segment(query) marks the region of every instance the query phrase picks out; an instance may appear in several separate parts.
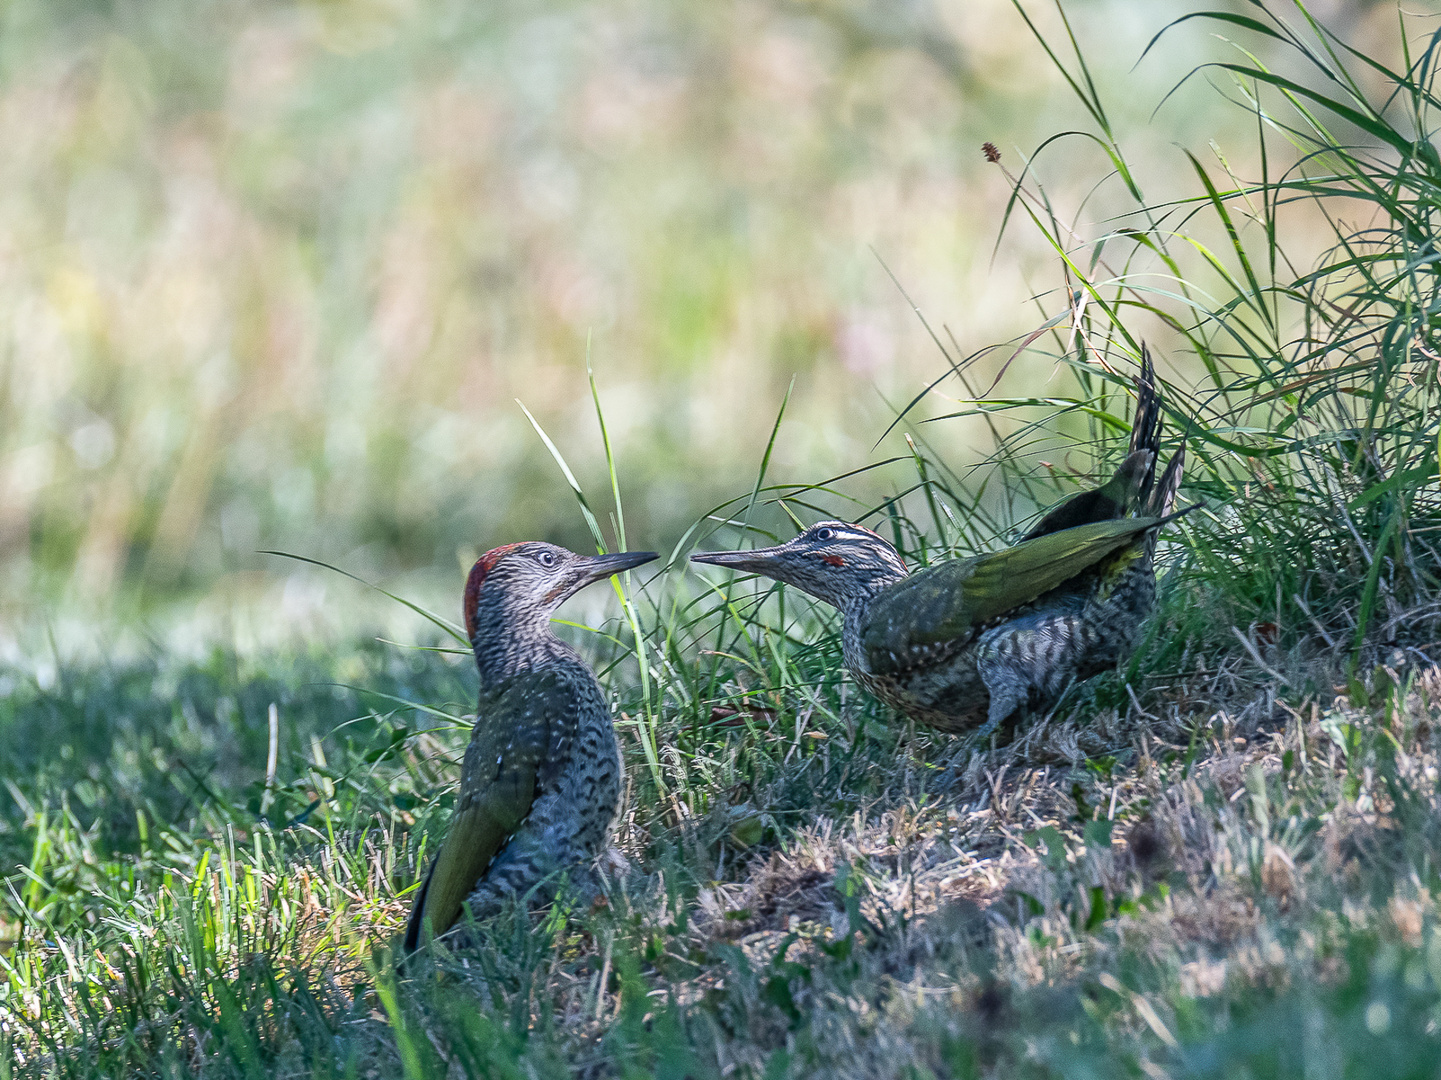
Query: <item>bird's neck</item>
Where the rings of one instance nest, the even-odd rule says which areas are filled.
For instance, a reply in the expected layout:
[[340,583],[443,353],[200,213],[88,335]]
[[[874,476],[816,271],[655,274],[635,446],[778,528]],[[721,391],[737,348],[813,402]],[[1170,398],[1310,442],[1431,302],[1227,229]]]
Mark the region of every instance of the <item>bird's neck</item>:
[[862,643],[870,618],[870,611],[874,601],[890,585],[903,579],[904,575],[899,575],[889,580],[876,583],[874,587],[851,595],[845,603],[837,605],[843,616],[841,640],[845,666],[854,672],[863,672],[869,670]]
[[834,598],[826,597],[829,602],[838,609],[847,620],[863,619],[874,599],[892,585],[906,577],[906,571],[889,569],[883,572],[879,571],[849,585],[844,592],[837,594]]
[[556,636],[551,627],[549,613],[512,615],[502,612],[478,613],[472,647],[480,679],[482,694],[490,691],[516,675],[560,660],[575,657],[574,650]]

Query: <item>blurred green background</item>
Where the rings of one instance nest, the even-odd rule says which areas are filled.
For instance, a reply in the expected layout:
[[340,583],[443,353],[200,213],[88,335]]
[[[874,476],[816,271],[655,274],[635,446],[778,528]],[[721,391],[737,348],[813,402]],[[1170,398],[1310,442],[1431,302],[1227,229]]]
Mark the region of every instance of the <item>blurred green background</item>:
[[[748,490],[786,386],[797,379],[771,475],[816,481],[904,450],[899,433],[873,447],[898,408],[945,371],[943,358],[885,268],[963,354],[1025,332],[1064,307],[1057,260],[1033,231],[1013,227],[992,256],[1010,185],[979,149],[989,139],[1014,173],[1041,139],[1068,128],[1078,108],[1008,0],[746,0],[583,0],[495,5],[463,0],[145,0],[13,0],[0,8],[0,329],[0,652],[41,614],[243,604],[285,624],[324,601],[303,572],[255,551],[272,546],[333,562],[446,606],[474,553],[500,542],[540,536],[583,548],[589,541],[566,484],[514,400],[525,402],[593,493],[604,492],[605,463],[586,376],[587,350],[619,461],[631,545],[668,549],[709,506]],[[1199,29],[1174,32],[1163,55],[1136,63],[1152,34],[1196,4],[1078,0],[1065,9],[1097,77],[1134,136],[1133,161],[1183,161],[1176,144],[1250,147],[1255,130],[1198,77],[1151,115],[1183,73],[1230,48]],[[1082,221],[1104,221],[1110,196],[1101,153],[1078,139],[1042,162],[1046,189]],[[1393,7],[1328,4],[1322,17],[1351,42],[1394,39]],[[956,420],[926,428],[935,449],[959,467],[983,459],[992,442],[984,423]],[[1006,372],[1006,390],[1041,395],[1056,375],[1049,363],[1025,356]],[[883,495],[891,481],[884,471],[847,481],[857,496]],[[1063,40],[1056,8],[1026,7],[1051,40]],[[1006,349],[976,367],[980,387],[999,371]]]

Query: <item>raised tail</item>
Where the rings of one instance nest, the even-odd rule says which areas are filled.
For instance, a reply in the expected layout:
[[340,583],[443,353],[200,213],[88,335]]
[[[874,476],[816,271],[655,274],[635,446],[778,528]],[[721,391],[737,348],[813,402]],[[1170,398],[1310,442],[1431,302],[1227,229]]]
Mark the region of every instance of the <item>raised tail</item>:
[[1140,371],[1136,379],[1136,401],[1129,453],[1108,482],[1101,487],[1075,495],[1054,507],[1022,537],[1022,541],[1074,527],[1123,517],[1133,513],[1152,517],[1149,507],[1154,486],[1155,468],[1158,454],[1161,407],[1149,350],[1143,344]]
[[1142,344],[1140,370],[1136,380],[1136,400],[1130,444],[1130,457],[1141,451],[1150,451],[1151,465],[1140,478],[1140,483],[1135,495],[1135,506],[1144,514],[1149,514],[1148,508],[1155,475],[1155,464],[1159,458],[1161,403],[1155,379],[1154,365],[1148,347]]
[[1185,441],[1181,445],[1166,467],[1159,481],[1150,492],[1141,512],[1143,516],[1164,518],[1170,515],[1181,479],[1186,452]]
[[408,954],[415,951],[421,943],[425,913],[425,903],[439,858],[433,860],[419,891],[416,895],[407,925],[403,943],[403,951]]

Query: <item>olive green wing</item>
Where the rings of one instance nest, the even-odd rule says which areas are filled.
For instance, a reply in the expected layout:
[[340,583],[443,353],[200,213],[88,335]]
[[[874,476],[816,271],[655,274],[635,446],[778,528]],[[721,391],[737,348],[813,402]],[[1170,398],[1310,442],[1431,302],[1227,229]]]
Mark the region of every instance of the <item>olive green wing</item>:
[[872,673],[881,674],[902,670],[923,659],[937,647],[965,644],[988,622],[1047,593],[1129,545],[1161,520],[1147,517],[1103,521],[1046,534],[993,553],[943,563],[920,571],[888,588],[873,601],[862,634],[862,646]]
[[554,730],[564,722],[568,695],[553,675],[545,672],[528,672],[507,681],[496,693],[483,697],[472,737],[464,758],[459,796],[449,830],[414,904],[405,935],[405,950],[414,950],[422,940],[424,922],[429,921],[434,937],[447,932],[459,916],[464,900],[482,878],[490,864],[529,813],[544,775]]

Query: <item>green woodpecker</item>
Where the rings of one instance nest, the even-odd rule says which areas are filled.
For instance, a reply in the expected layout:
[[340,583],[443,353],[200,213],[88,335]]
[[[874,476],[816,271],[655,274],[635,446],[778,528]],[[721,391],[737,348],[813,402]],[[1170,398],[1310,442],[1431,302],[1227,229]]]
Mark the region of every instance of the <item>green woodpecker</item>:
[[455,924],[466,901],[476,916],[494,913],[508,897],[550,892],[563,874],[584,892],[593,863],[606,841],[621,791],[621,762],[607,702],[591,668],[551,630],[551,616],[559,604],[584,586],[657,558],[652,551],[586,556],[546,543],[520,543],[499,548],[481,557],[470,572],[464,599],[465,623],[481,680],[477,717],[463,763],[458,801],[446,837],[416,897],[404,939],[405,950],[414,950],[427,935],[442,935]]
[[692,560],[762,575],[793,585],[839,609],[843,615],[843,652],[847,668],[868,691],[921,723],[946,731],[990,733],[1025,706],[1044,707],[1054,702],[1068,684],[1113,666],[1133,649],[1156,596],[1153,555],[1157,531],[1169,521],[1185,455],[1182,446],[1155,483],[1160,410],[1149,353],[1143,352],[1130,452],[1105,486],[1076,495],[1051,510],[1016,544],[996,552],[941,563],[912,573],[894,547],[868,528],[838,521],[818,522],[785,544],[763,549],[694,554]]

